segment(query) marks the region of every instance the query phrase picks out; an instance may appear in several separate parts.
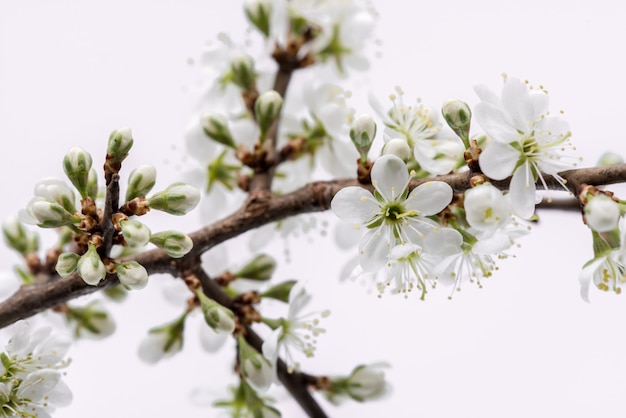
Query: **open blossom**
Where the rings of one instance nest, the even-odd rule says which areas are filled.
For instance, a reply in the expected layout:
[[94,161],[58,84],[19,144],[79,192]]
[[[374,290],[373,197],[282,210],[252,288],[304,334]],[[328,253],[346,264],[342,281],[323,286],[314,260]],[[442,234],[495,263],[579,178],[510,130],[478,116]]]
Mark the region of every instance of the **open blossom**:
[[365,227],[369,230],[361,239],[359,247],[361,267],[367,271],[377,271],[385,264],[390,248],[398,244],[409,242],[419,242],[426,233],[438,228],[436,223],[426,217],[440,213],[451,201],[453,192],[449,184],[434,181],[422,184],[408,194],[409,175],[405,163],[394,155],[384,155],[376,160],[371,173],[372,184],[375,189],[375,195],[362,187],[347,187],[337,193],[331,203],[332,209],[337,216],[360,227]]
[[15,326],[13,335],[1,354],[2,360],[0,367],[0,417],[9,417],[20,416],[50,418],[56,407],[68,405],[72,399],[72,393],[62,379],[62,374],[57,370],[68,365],[63,359],[67,353],[71,341],[69,337],[63,334],[53,333],[51,328],[43,328],[33,331],[27,322],[19,321]]
[[542,173],[552,175],[566,189],[564,179],[558,175],[558,172],[575,166],[578,160],[563,153],[565,149],[573,149],[569,141],[571,135],[568,123],[560,117],[551,115],[548,111],[548,95],[543,89],[538,90],[530,88],[520,80],[506,77],[500,98],[480,84],[474,88],[482,101],[475,108],[474,115],[491,140],[480,155],[479,163],[482,171],[490,178],[500,180],[512,175],[510,186],[510,193],[513,210],[523,218],[532,217],[537,200],[535,184],[538,178],[547,189]]
[[403,100],[404,93],[400,87],[396,87],[396,93],[390,96],[393,105],[389,110],[385,110],[380,102],[373,95],[369,96],[370,106],[383,118],[383,122],[386,127],[384,134],[386,145],[399,138],[406,141],[410,149],[410,153],[423,169],[434,174],[446,174],[453,170],[463,156],[464,148],[460,140],[445,137],[442,132],[442,125],[438,122],[436,112],[431,108],[419,103],[413,106],[405,104]]
[[[275,371],[279,354],[284,354],[280,357],[285,360],[290,370],[299,370],[300,365],[294,358],[294,351],[299,351],[303,353],[308,357],[313,357],[315,349],[316,337],[325,332],[323,328],[319,327],[319,319],[316,314],[301,314],[302,309],[307,305],[311,297],[306,292],[302,284],[298,282],[291,290],[289,296],[289,309],[287,318],[281,318],[275,321],[278,325],[265,341],[262,348],[263,355],[270,361]],[[325,311],[320,314],[322,318],[327,317],[331,312]]]

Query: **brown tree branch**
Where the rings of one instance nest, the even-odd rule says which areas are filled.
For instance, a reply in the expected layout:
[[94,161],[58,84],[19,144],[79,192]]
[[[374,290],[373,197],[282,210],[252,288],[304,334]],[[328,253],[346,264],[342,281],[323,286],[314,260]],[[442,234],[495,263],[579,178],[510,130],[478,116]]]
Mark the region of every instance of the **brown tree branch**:
[[[289,372],[287,366],[284,361],[278,358],[277,367],[278,378],[288,391],[310,418],[326,418],[327,416],[308,389],[309,380],[304,374],[297,372]],[[200,266],[196,266],[192,271],[195,276],[199,279],[205,294],[222,305],[232,310],[234,309],[233,302],[216,282],[210,278]],[[247,342],[259,352],[262,353],[263,340],[252,328],[246,325],[246,333],[245,338]]]
[[[342,188],[348,186],[360,186],[356,180],[341,179],[333,181],[313,182],[287,195],[277,196],[268,193],[260,197],[252,194],[242,208],[230,216],[190,234],[194,244],[192,251],[181,259],[171,259],[163,250],[157,249],[144,252],[132,257],[148,270],[149,274],[160,273],[168,273],[177,277],[186,269],[191,269],[199,263],[199,256],[209,249],[229,239],[260,226],[296,215],[327,210],[334,195]],[[86,294],[92,293],[118,283],[116,275],[109,275],[97,286],[87,286],[77,274],[66,277],[22,287],[0,305],[0,328]],[[626,182],[626,164],[608,167],[575,169],[560,173],[567,181],[568,186],[573,193],[582,183],[597,186]],[[462,192],[469,188],[469,174],[461,173],[413,181],[412,188],[428,180],[446,181],[457,192]],[[546,175],[544,178],[550,190],[562,190],[560,184],[551,176]],[[505,190],[508,186],[508,180],[494,182],[497,187]]]

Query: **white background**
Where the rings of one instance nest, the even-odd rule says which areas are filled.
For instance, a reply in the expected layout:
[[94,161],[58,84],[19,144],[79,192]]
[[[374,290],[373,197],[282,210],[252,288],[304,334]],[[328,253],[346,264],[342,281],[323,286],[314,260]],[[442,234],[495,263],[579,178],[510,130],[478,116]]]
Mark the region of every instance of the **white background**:
[[[430,293],[426,302],[387,296],[381,300],[358,283],[338,283],[336,271],[351,254],[331,251],[317,232],[313,243],[301,243],[292,248],[292,261],[280,271],[279,278],[306,278],[314,298],[312,309],[332,309],[315,358],[304,363],[305,370],[320,373],[348,373],[355,364],[386,360],[392,364],[387,374],[394,391],[387,399],[363,405],[349,403],[337,410],[322,401],[331,416],[518,417],[589,416],[620,417],[625,415],[626,363],[624,357],[626,304],[622,297],[592,291],[592,304],[585,304],[579,297],[578,277],[581,265],[592,256],[590,235],[576,214],[542,212],[534,231],[481,290],[467,286],[449,302],[445,291]],[[30,200],[34,184],[44,176],[62,177],[61,159],[70,146],[79,145],[91,152],[97,165],[101,164],[110,130],[131,126],[136,142],[125,168],[151,161],[159,169],[158,189],[178,179],[184,130],[198,95],[193,88],[199,74],[186,60],[198,56],[204,43],[221,30],[237,35],[244,29],[241,8],[221,1],[111,1],[100,3],[73,1],[6,1],[0,2],[0,176],[2,188],[0,219],[15,213]],[[476,104],[472,84],[483,81],[498,91],[502,72],[543,85],[550,91],[552,110],[564,110],[584,165],[592,165],[607,148],[626,154],[624,127],[626,6],[614,1],[540,1],[510,2],[482,1],[423,2],[375,1],[380,14],[377,37],[382,40],[382,58],[374,61],[369,86],[382,100],[396,84],[402,86],[409,101],[421,96],[424,102],[438,107],[446,98],[457,97]],[[217,416],[217,411],[190,401],[190,393],[196,389],[212,400],[224,396],[233,357],[227,349],[218,356],[205,355],[198,347],[195,317],[182,354],[153,368],[137,361],[136,348],[147,328],[170,320],[180,311],[164,303],[159,284],[173,279],[159,275],[145,291],[134,293],[124,307],[113,309],[119,326],[116,336],[103,342],[81,341],[73,346],[67,380],[76,397],[71,407],[59,410],[56,417],[128,417]],[[0,249],[0,270],[9,271],[19,260],[5,248]],[[192,215],[190,220],[167,218],[167,228],[191,229],[199,220]],[[282,402],[285,417],[300,416],[299,409]],[[367,111],[367,103],[351,103],[359,111]],[[283,402],[280,390],[271,393]],[[281,258],[282,243],[275,254]]]

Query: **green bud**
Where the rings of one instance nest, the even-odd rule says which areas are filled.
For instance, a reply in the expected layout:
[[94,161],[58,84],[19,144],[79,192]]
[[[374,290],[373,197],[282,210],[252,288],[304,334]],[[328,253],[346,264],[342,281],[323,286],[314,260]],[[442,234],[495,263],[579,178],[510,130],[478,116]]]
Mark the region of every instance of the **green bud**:
[[77,271],[80,277],[89,285],[96,286],[106,275],[106,268],[100,257],[94,244],[90,244],[87,252],[80,257],[77,264]]
[[142,265],[135,261],[130,261],[115,265],[115,270],[121,284],[126,288],[132,290],[139,290],[145,288],[148,283],[148,274],[146,270]]
[[153,364],[164,358],[170,357],[182,350],[183,345],[184,329],[187,316],[187,311],[184,314],[172,322],[149,330],[148,335],[140,344],[139,349],[139,355],[140,359],[149,364]]
[[72,274],[77,269],[77,265],[80,258],[79,255],[71,252],[61,253],[58,259],[55,268],[56,272],[62,277],[66,277]]
[[131,172],[128,181],[128,187],[125,198],[127,202],[133,199],[133,198],[146,196],[152,189],[156,181],[156,171],[155,167],[149,164],[145,164],[138,167]]
[[405,139],[401,138],[393,138],[384,144],[382,151],[382,155],[392,154],[400,158],[406,162],[411,158],[411,149],[408,143]]
[[64,207],[57,203],[48,201],[40,197],[36,197],[30,201],[26,209],[20,212],[20,220],[27,223],[32,223],[44,228],[55,228],[80,222],[80,218],[68,212]]
[[623,164],[625,162],[624,161],[623,157],[616,153],[612,152],[606,152],[604,153],[603,153],[598,161],[597,166],[600,167],[605,167],[615,165]]
[[73,330],[74,336],[78,338],[102,339],[112,335],[115,330],[116,325],[112,317],[99,299],[90,303],[84,307],[70,307],[70,309],[66,314],[66,319]]
[[200,199],[200,192],[195,188],[180,181],[169,186],[164,190],[155,194],[151,197],[147,199],[148,206],[152,209],[160,210],[175,215],[184,215],[196,207]]
[[276,268],[276,263],[275,259],[268,255],[264,254],[260,254],[255,257],[234,274],[238,278],[242,278],[259,281],[265,281],[270,279]]
[[270,17],[272,13],[272,5],[270,0],[246,0],[244,3],[244,8],[246,16],[251,24],[267,38],[270,33]]
[[255,89],[256,81],[257,76],[254,69],[254,61],[249,55],[243,54],[239,54],[231,60],[230,67],[232,74],[232,81],[244,91],[251,91]]
[[150,242],[166,251],[169,256],[173,258],[181,258],[191,250],[193,246],[193,241],[185,234],[177,231],[169,230],[150,235]]
[[89,172],[92,165],[92,158],[89,153],[78,147],[72,147],[65,156],[63,162],[64,171],[66,175],[79,192],[82,198],[86,198],[88,195],[87,193]]
[[98,176],[96,171],[93,167],[89,172],[88,176],[87,187],[87,195],[91,197],[94,201],[97,199],[98,195]]
[[138,247],[142,247],[146,245],[150,240],[151,232],[149,228],[139,221],[135,219],[128,219],[120,222],[121,230],[127,245],[134,248]]
[[64,182],[60,180],[52,178],[49,178],[37,183],[35,187],[35,197],[41,197],[50,202],[55,202],[62,206],[67,211],[72,214],[76,212],[75,197],[73,189]]
[[297,282],[296,280],[287,280],[289,281],[282,282],[274,286],[263,292],[258,295],[262,298],[269,298],[278,300],[287,303],[289,302],[289,296],[291,291],[293,287]]
[[258,392],[265,393],[272,384],[274,374],[272,366],[268,359],[261,354],[256,349],[249,345],[243,336],[237,337],[238,345],[239,362],[241,366],[241,372],[249,385]]
[[222,333],[231,334],[235,328],[234,315],[232,311],[206,296],[200,287],[196,292],[198,298],[200,302],[205,321],[215,332]]
[[368,153],[374,140],[376,134],[377,128],[376,124],[371,116],[367,114],[363,114],[356,118],[351,125],[350,132],[350,137],[360,156],[361,162],[366,162]]
[[203,130],[208,137],[221,144],[236,150],[237,146],[231,134],[227,119],[222,114],[206,114],[201,119]]
[[282,108],[283,100],[279,93],[273,90],[270,90],[260,95],[257,99],[254,106],[255,114],[261,133],[261,143],[265,138],[266,134],[273,123],[278,117]]
[[442,109],[443,116],[449,126],[462,140],[467,149],[469,147],[469,133],[472,113],[468,104],[462,101],[453,99],[444,102]]
[[107,153],[114,158],[117,162],[121,162],[127,157],[128,153],[131,148],[133,144],[132,132],[130,128],[126,127],[119,129],[112,132],[109,137],[107,149]]
[[22,223],[16,217],[9,217],[4,220],[2,227],[5,244],[22,255],[26,255],[37,251],[39,246],[39,240],[37,234],[26,229]]

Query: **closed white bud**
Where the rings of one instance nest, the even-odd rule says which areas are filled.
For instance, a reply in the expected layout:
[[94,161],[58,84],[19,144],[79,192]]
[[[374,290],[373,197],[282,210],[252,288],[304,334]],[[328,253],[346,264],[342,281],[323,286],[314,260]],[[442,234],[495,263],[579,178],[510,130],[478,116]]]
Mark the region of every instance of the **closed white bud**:
[[119,129],[115,130],[111,133],[109,137],[107,149],[107,153],[119,162],[123,161],[126,157],[133,144],[132,132],[130,128],[126,127]]
[[235,328],[234,315],[232,311],[206,296],[202,290],[203,289],[198,289],[196,293],[200,302],[205,321],[216,333],[222,333],[231,334]]
[[178,258],[182,257],[192,249],[193,243],[191,239],[186,234],[176,231],[171,230],[167,231],[164,231],[151,235],[150,242],[165,250],[170,257],[174,258]]
[[368,153],[374,140],[376,134],[377,128],[376,124],[371,116],[367,114],[364,114],[357,117],[352,123],[349,134],[353,143],[360,155],[362,161],[366,161]]
[[156,170],[154,166],[149,164],[145,164],[138,167],[131,172],[128,181],[128,187],[125,198],[127,202],[136,197],[146,196],[152,189],[156,181]]
[[252,25],[258,29],[265,37],[269,37],[270,31],[270,18],[272,11],[272,4],[270,0],[246,0],[244,3],[244,8],[246,16]]
[[75,195],[71,187],[61,180],[51,178],[38,182],[35,188],[35,196],[43,198],[48,201],[57,203],[64,207],[68,212],[72,214],[76,212],[75,199]]
[[257,99],[254,107],[257,120],[261,133],[262,138],[264,138],[271,125],[279,115],[283,104],[283,99],[278,92],[271,90],[260,95]]
[[230,131],[226,117],[220,114],[206,114],[201,118],[203,130],[208,137],[225,146],[235,149],[238,149]]
[[81,220],[67,211],[64,207],[57,203],[48,201],[40,197],[36,197],[30,201],[26,209],[19,212],[19,219],[23,222],[37,225],[43,228],[55,228],[79,222]]
[[145,225],[139,221],[135,219],[128,219],[120,222],[121,230],[127,245],[130,247],[142,247],[146,245],[150,240],[151,232],[149,228]]
[[376,399],[383,395],[387,390],[387,384],[385,380],[385,373],[381,368],[387,365],[376,364],[374,365],[362,365],[355,368],[349,378],[348,392],[351,397],[360,401]]
[[77,265],[80,258],[79,255],[71,252],[67,252],[59,255],[55,268],[56,272],[62,277],[66,277],[73,273],[77,269]]
[[81,196],[83,198],[87,197],[88,181],[89,174],[92,164],[92,158],[90,154],[81,148],[77,147],[72,147],[67,153],[64,158],[63,163],[64,172],[68,178],[76,188]]
[[616,153],[612,152],[606,152],[601,155],[596,166],[601,167],[605,167],[614,165],[623,164],[624,160],[622,156]]
[[232,81],[244,91],[251,91],[255,88],[256,82],[256,74],[254,68],[254,61],[249,55],[243,54],[237,54],[231,61]]
[[489,183],[484,183],[465,192],[464,204],[466,215],[466,219],[469,224],[480,231],[494,231],[509,220],[510,209],[507,201],[502,192]]
[[247,383],[258,392],[263,393],[268,390],[272,383],[274,374],[272,366],[268,359],[247,343],[243,337],[239,335],[238,339],[239,361],[241,365],[241,371]]
[[155,194],[147,200],[149,208],[159,210],[175,215],[184,215],[196,207],[200,199],[200,192],[195,188],[184,183],[178,182],[169,186],[164,190]]
[[142,265],[135,261],[129,261],[120,264],[116,264],[115,268],[119,281],[125,288],[133,290],[139,290],[145,288],[148,283],[148,274],[146,270]]
[[100,257],[94,244],[90,244],[87,252],[80,257],[77,264],[77,271],[80,277],[88,284],[93,286],[97,285],[106,275],[106,268]]
[[399,138],[391,138],[383,147],[382,154],[385,155],[389,154],[397,156],[405,162],[409,160],[411,156],[411,149],[408,143],[405,139]]
[[600,194],[587,198],[589,199],[584,208],[586,224],[592,229],[597,232],[606,232],[611,231],[617,228],[620,214],[619,204],[609,197],[604,194]]

